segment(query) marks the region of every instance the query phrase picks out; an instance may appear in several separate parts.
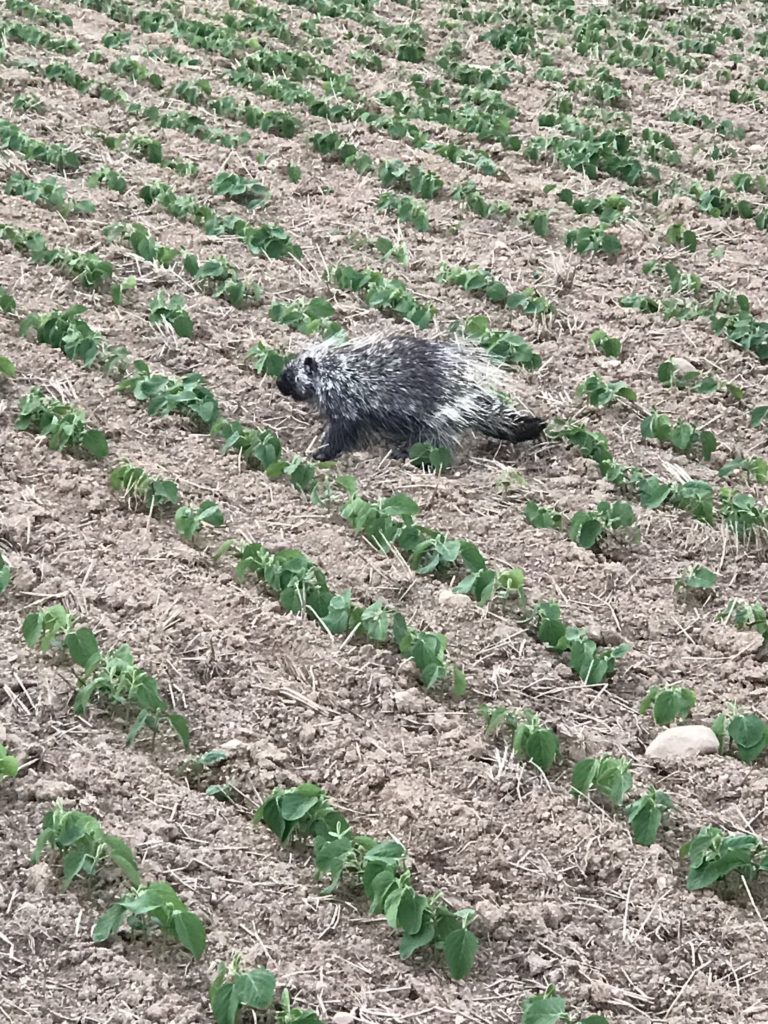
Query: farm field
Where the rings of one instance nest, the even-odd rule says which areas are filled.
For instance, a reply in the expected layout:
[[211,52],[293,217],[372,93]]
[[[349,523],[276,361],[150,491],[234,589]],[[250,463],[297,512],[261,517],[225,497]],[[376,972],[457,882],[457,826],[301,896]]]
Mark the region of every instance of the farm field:
[[[0,1022],[225,1024],[663,1024],[768,1022],[765,952],[768,909],[768,592],[765,555],[768,532],[768,27],[760,3],[620,1],[611,5],[372,0],[46,3],[5,0],[0,38],[0,877]],[[461,333],[508,370],[510,400],[549,422],[544,438],[514,446],[471,438],[452,458],[429,448],[400,463],[377,448],[314,464],[320,423],[277,391],[274,377],[309,338],[390,328]],[[670,724],[712,727],[717,748],[696,758],[660,760],[645,751]]]

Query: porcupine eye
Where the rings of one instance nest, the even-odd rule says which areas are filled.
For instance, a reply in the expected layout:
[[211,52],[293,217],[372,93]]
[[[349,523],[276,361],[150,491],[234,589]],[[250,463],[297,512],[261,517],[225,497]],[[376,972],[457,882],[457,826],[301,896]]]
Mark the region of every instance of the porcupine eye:
[[304,361],[304,370],[310,377],[315,375],[317,368],[316,360],[312,356],[307,356]]

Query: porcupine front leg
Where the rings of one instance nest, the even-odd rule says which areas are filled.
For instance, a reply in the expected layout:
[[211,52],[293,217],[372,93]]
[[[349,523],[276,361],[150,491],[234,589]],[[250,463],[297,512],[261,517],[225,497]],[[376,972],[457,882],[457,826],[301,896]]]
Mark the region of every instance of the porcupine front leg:
[[359,427],[356,422],[342,419],[333,419],[329,424],[320,447],[312,453],[312,458],[318,461],[330,461],[335,459],[343,453],[355,450],[359,436]]

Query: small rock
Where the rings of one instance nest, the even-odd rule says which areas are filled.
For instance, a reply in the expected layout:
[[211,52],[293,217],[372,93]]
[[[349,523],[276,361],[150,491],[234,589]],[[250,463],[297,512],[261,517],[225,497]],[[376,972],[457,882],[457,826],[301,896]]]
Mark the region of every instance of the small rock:
[[220,750],[228,754],[234,755],[245,747],[245,743],[241,740],[237,738],[232,738],[225,741],[219,746]]
[[486,923],[489,929],[492,930],[499,926],[505,919],[505,912],[493,902],[489,900],[481,900],[476,903],[475,909],[480,916]]
[[438,595],[438,603],[443,606],[450,607],[464,607],[472,604],[472,598],[467,594],[460,594],[448,589],[441,589]]
[[65,780],[49,779],[41,779],[35,781],[31,787],[32,797],[33,801],[42,802],[53,801],[57,799],[73,799],[77,794],[77,789],[72,783]]
[[421,691],[412,688],[407,690],[395,692],[393,696],[394,705],[399,713],[408,713],[423,712],[425,709],[425,699]]
[[552,962],[533,952],[526,957],[526,965],[531,977],[536,977],[542,974],[552,966]]
[[332,1024],[355,1024],[356,1019],[352,1013],[345,1011],[337,1011],[332,1018]]
[[654,738],[646,749],[646,756],[650,758],[667,759],[682,759],[695,757],[700,754],[717,753],[719,749],[719,741],[712,729],[707,726],[699,725],[686,725],[667,729]]
[[696,368],[690,361],[683,357],[674,357],[670,359],[676,373],[685,373],[696,372]]

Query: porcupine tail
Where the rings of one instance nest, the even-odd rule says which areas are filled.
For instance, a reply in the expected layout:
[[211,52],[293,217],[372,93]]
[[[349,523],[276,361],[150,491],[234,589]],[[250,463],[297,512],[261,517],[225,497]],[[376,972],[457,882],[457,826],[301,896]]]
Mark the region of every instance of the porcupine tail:
[[490,396],[480,409],[473,425],[478,432],[488,437],[512,443],[535,439],[540,436],[546,425],[546,421],[538,417],[516,413],[508,405],[494,397]]

